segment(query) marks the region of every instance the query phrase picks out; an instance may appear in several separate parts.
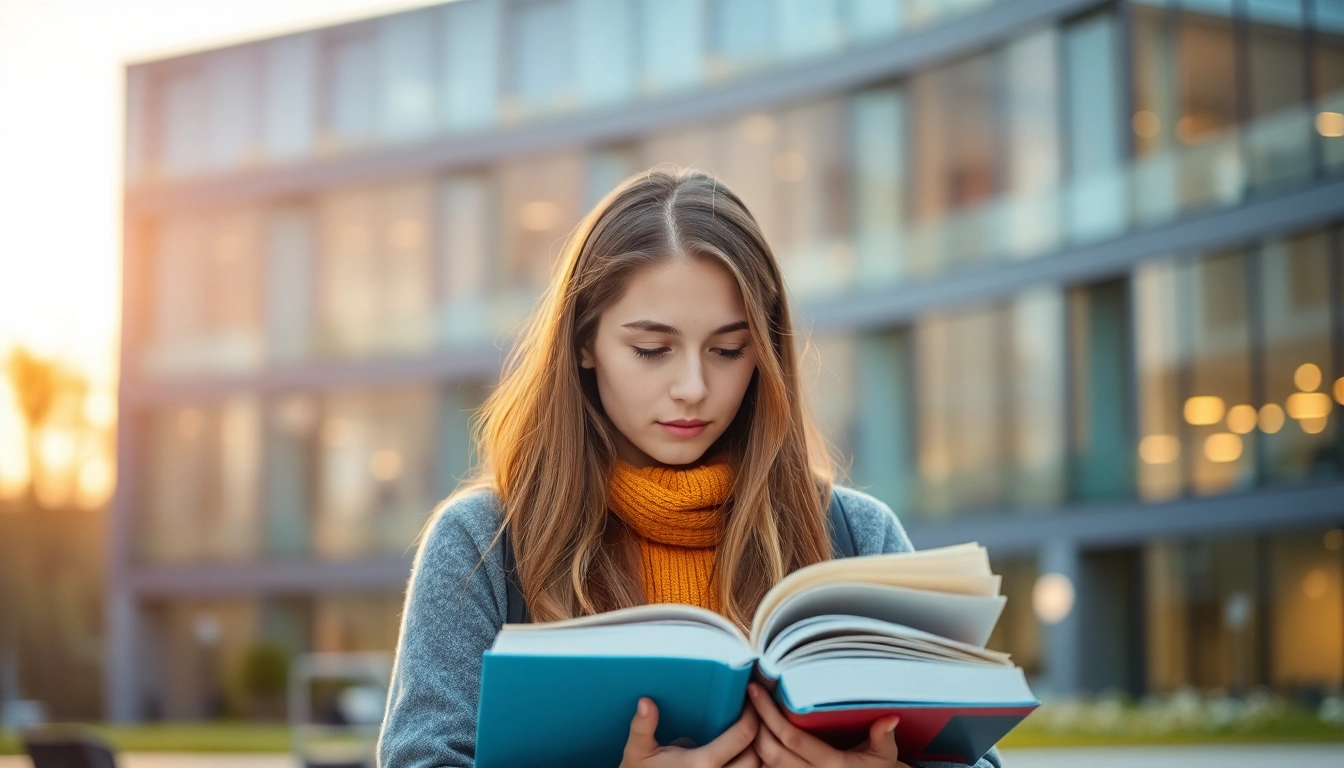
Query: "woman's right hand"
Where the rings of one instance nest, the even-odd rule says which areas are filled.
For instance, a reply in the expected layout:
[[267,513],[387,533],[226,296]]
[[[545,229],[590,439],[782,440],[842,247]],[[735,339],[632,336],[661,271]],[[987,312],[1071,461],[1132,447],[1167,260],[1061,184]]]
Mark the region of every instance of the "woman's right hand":
[[660,746],[655,738],[658,716],[657,705],[650,699],[640,697],[635,715],[631,722],[629,735],[620,768],[759,768],[760,762],[752,745],[759,726],[758,716],[753,706],[746,706],[740,719],[726,731],[708,744],[693,748],[674,746]]

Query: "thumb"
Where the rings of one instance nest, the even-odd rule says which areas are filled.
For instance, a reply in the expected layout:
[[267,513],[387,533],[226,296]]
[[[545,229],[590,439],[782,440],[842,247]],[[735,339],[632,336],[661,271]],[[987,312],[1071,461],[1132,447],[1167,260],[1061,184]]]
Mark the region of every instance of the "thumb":
[[629,758],[641,759],[656,753],[659,747],[655,737],[655,733],[658,721],[658,710],[656,704],[650,699],[642,696],[638,701],[636,712],[630,724],[629,736],[625,748],[625,755]]
[[900,716],[891,716],[875,721],[870,728],[870,733],[868,743],[868,751],[872,754],[882,757],[885,764],[894,764],[899,756],[895,740],[895,729]]

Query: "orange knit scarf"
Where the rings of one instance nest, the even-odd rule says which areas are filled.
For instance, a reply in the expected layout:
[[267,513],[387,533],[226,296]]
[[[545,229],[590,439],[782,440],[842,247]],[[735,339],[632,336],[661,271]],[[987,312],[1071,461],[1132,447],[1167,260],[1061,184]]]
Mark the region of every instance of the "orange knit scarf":
[[723,522],[721,507],[733,486],[734,472],[726,462],[712,462],[689,470],[658,467],[638,468],[618,459],[609,484],[609,499],[612,509],[639,537],[642,582],[648,603],[681,603],[699,606],[718,612],[720,605],[718,593],[711,583],[717,545]]

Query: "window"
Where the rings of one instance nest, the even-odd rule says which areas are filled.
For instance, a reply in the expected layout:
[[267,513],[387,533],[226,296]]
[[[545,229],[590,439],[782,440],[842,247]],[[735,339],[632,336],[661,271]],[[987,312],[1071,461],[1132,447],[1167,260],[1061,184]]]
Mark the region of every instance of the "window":
[[635,89],[635,41],[634,8],[631,0],[575,0],[576,28],[574,62],[579,98],[586,107],[613,103],[629,98]]
[[1313,18],[1314,25],[1312,74],[1316,113],[1313,117],[1318,140],[1322,145],[1324,163],[1327,169],[1337,170],[1344,166],[1344,0],[1313,0],[1314,13]]
[[374,555],[401,555],[412,545],[431,509],[431,450],[435,408],[432,390],[420,388],[379,392],[334,394],[325,399],[320,427],[319,502],[314,531],[315,552],[326,560]]
[[499,169],[502,207],[501,257],[503,289],[517,296],[518,310],[525,312],[546,287],[555,261],[559,256],[566,238],[581,216],[581,196],[583,189],[583,156],[576,151],[508,163]]
[[440,217],[442,235],[439,239],[439,272],[442,282],[440,290],[439,339],[447,344],[479,342],[489,338],[494,332],[487,309],[489,300],[497,286],[492,270],[494,259],[495,214],[493,206],[493,185],[485,174],[460,173],[446,178],[440,188]]
[[146,363],[150,371],[167,372],[206,370],[249,370],[261,364],[263,350],[261,281],[261,218],[254,210],[225,211],[208,217],[193,216],[168,220],[159,225],[154,262],[151,338]]
[[775,18],[779,51],[782,57],[811,56],[826,52],[838,47],[842,40],[842,31],[840,11],[840,0],[778,0]]
[[311,151],[316,111],[317,79],[316,63],[317,51],[317,37],[311,33],[275,39],[265,44],[263,57],[264,63],[263,98],[264,108],[263,141],[267,157],[277,160],[287,160],[304,156]]
[[255,162],[260,154],[260,115],[258,49],[254,47],[235,47],[209,54],[207,73],[209,92],[209,166],[215,170],[228,170]]
[[333,33],[324,46],[324,138],[331,145],[358,144],[372,139],[376,127],[378,98],[377,65],[377,40],[365,25],[353,30],[343,29]]
[[[1060,44],[1057,33],[1052,27],[1009,42],[1002,54],[1006,79],[1005,110],[1006,143],[1001,151],[1005,153],[1006,231],[1006,251],[1017,256],[1035,255],[1055,246],[1059,240],[1059,200],[1057,192],[1061,176],[1060,118],[1058,73],[1060,66],[1057,54]],[[1088,87],[1099,90],[1104,84],[1093,81]],[[1115,115],[1103,113],[1102,119]]]
[[1302,108],[1306,95],[1302,0],[1247,0],[1241,9],[1246,17],[1245,30],[1248,82],[1248,110],[1251,122],[1247,127],[1246,150],[1250,182],[1257,186],[1269,186],[1310,176],[1312,171],[1311,140],[1313,115]]
[[140,555],[150,562],[192,562],[204,560],[247,560],[257,555],[261,539],[259,508],[261,455],[260,406],[253,398],[234,398],[217,405],[168,408],[152,414],[148,431],[150,468],[143,481],[147,494],[140,544]]
[[171,65],[160,77],[158,89],[158,119],[160,142],[159,172],[166,176],[181,176],[199,172],[208,167],[208,120],[206,78],[198,61]]
[[312,213],[306,206],[290,205],[270,210],[266,223],[266,274],[265,285],[267,357],[270,361],[284,363],[301,361],[308,358],[311,351],[314,283],[317,275]]
[[497,115],[499,80],[499,4],[488,0],[460,0],[443,7],[444,48],[441,80],[444,93],[442,104],[444,123],[452,130],[478,129],[494,124]]
[[642,90],[652,92],[676,90],[693,85],[701,80],[704,50],[705,0],[641,0],[640,13],[640,35],[642,55]]
[[392,139],[405,139],[424,135],[433,130],[435,121],[435,86],[433,73],[434,43],[433,9],[395,14],[384,19],[380,23],[381,107],[379,117],[382,136]]
[[574,106],[573,92],[574,78],[573,24],[569,4],[556,0],[518,4],[513,8],[510,23],[509,49],[511,64],[511,93],[520,115],[549,111]]
[[792,108],[779,114],[780,134],[777,151],[772,159],[770,185],[774,192],[780,227],[770,241],[786,274],[786,280],[801,299],[836,293],[848,286],[853,270],[853,253],[850,241],[850,200],[849,149],[844,142],[848,134],[847,115],[842,101],[825,101]]
[[771,56],[773,43],[774,13],[779,6],[769,0],[714,0],[711,8],[712,28],[712,43],[717,66],[724,72],[765,63]]
[[853,100],[851,115],[851,167],[853,175],[856,267],[860,280],[899,280],[907,271],[908,254],[904,252],[902,232],[907,219],[906,107],[904,90],[896,85],[860,92]]
[[[1113,15],[1106,11],[1070,25],[1065,32],[1065,47],[1069,144],[1067,151],[1070,178],[1067,219],[1070,237],[1077,242],[1088,242],[1117,234],[1128,225],[1125,178],[1122,172],[1124,157],[1123,130],[1128,119],[1121,112],[1121,87],[1117,69],[1118,53],[1117,31]],[[1139,40],[1145,33],[1152,9],[1135,5],[1132,34]],[[1142,66],[1152,68],[1155,62],[1143,62]]]
[[432,185],[415,181],[386,186],[339,192],[327,196],[319,204],[322,260],[319,281],[319,314],[323,351],[340,356],[363,356],[381,353],[415,354],[429,349],[433,334],[433,297],[431,225]]

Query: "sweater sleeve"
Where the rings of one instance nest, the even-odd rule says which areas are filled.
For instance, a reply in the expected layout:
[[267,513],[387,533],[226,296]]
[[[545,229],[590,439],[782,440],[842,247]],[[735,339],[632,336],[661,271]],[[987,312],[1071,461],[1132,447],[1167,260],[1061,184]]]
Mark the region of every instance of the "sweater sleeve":
[[[837,486],[834,490],[842,503],[855,540],[858,555],[880,554],[913,551],[913,547],[900,521],[888,505],[869,495],[852,489]],[[992,748],[973,768],[1002,768],[1001,758],[996,748]],[[914,768],[966,768],[960,764],[938,761],[916,762],[906,761]]]
[[378,742],[378,768],[470,768],[474,762],[476,717],[483,654],[493,642],[505,619],[507,595],[499,547],[490,547],[498,522],[497,502],[493,494],[482,492],[458,498],[436,519],[417,552],[407,591],[387,706]]

